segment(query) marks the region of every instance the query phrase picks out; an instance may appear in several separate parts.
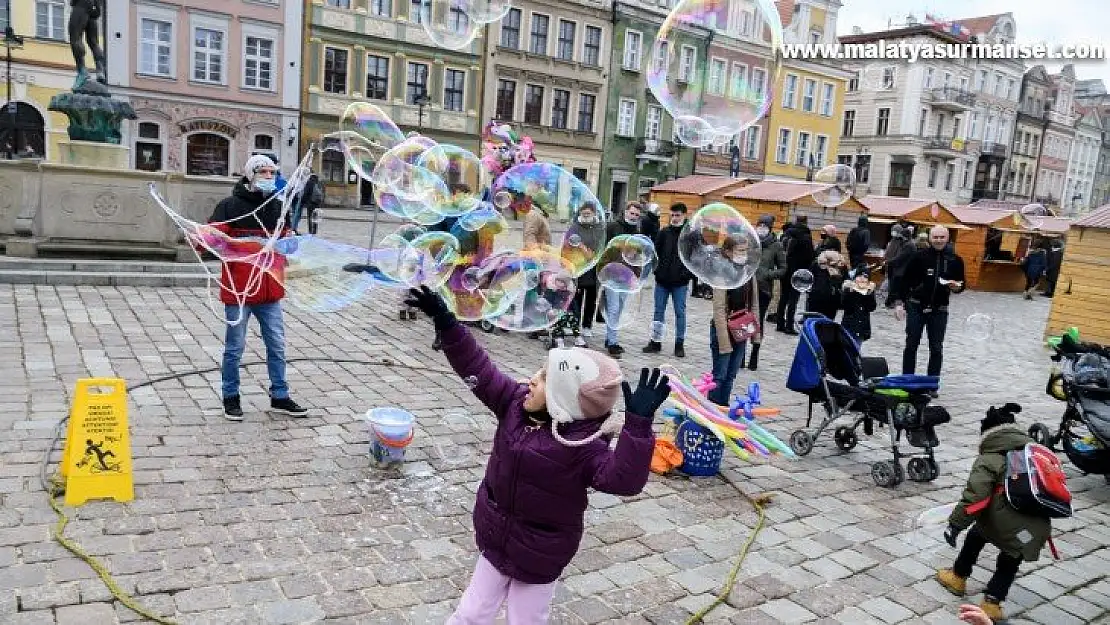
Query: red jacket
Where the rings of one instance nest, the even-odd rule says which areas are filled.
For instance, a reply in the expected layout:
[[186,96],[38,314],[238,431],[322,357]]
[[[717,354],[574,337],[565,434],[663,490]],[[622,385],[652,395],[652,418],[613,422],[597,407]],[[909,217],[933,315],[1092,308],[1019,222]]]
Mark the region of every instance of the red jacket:
[[[248,260],[230,260],[224,257],[221,275],[220,300],[227,305],[238,305],[241,294],[246,294],[242,302],[247,305],[266,304],[280,301],[285,295],[284,283],[285,256],[272,250]],[[219,203],[208,221],[212,226],[233,238],[256,237],[266,237],[275,230],[282,211],[282,203],[275,198],[258,210],[266,199],[262,193],[250,189],[247,179],[243,178],[234,188],[232,195]],[[261,249],[261,244],[248,241],[235,244],[236,251],[247,255]],[[290,231],[284,227],[281,236],[287,236]]]

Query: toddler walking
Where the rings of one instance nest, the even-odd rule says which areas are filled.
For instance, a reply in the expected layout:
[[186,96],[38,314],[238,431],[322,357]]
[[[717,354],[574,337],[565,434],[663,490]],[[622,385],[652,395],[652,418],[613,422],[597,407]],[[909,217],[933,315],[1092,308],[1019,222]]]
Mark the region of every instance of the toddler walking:
[[[654,443],[651,418],[669,394],[668,377],[643,369],[635,393],[624,380],[617,363],[607,356],[580,347],[550,349],[546,364],[525,385],[502,373],[438,295],[424,287],[412,290],[406,303],[422,310],[432,321],[449,364],[498,419],[493,449],[475,503],[473,522],[480,555],[470,583],[448,625],[487,625],[493,622],[502,604],[507,602],[508,622],[513,625],[546,624],[556,580],[578,550],[583,533],[589,488],[624,497],[639,494],[647,482]],[[608,420],[623,387],[625,418],[615,449],[610,449],[608,437],[616,433]]]

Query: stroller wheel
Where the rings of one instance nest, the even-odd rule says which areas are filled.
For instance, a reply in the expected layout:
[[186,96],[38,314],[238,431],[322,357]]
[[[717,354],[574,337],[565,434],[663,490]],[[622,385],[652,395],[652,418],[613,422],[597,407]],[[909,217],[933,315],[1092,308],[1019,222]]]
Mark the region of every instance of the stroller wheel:
[[858,438],[854,430],[846,426],[839,426],[834,432],[834,441],[838,448],[845,452],[851,451],[858,444]]
[[872,477],[876,484],[882,487],[892,487],[897,486],[901,482],[903,478],[901,466],[895,461],[881,461],[873,464],[871,470]]
[[1028,435],[1037,443],[1052,448],[1053,446],[1053,437],[1048,427],[1040,423],[1036,423],[1028,428]]
[[813,437],[809,433],[804,430],[796,430],[791,435],[789,443],[792,450],[797,454],[801,456],[807,455],[812,451],[814,444]]
[[918,482],[929,482],[935,480],[939,475],[939,470],[936,464],[932,459],[916,457],[909,460],[906,467],[906,475],[911,481]]
[[488,333],[492,333],[496,330],[496,326],[495,326],[489,321],[484,319],[479,322],[479,326],[482,331]]

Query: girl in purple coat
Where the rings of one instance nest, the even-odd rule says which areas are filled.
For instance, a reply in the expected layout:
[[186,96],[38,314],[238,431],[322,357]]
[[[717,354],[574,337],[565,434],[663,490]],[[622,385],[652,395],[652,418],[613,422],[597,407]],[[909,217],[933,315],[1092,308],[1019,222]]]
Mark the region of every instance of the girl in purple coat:
[[[459,323],[440,297],[424,287],[412,290],[406,303],[420,309],[433,320],[443,350],[456,374],[470,382],[474,393],[496,416],[498,425],[486,473],[478,490],[473,521],[480,556],[469,585],[448,625],[486,625],[493,622],[502,604],[507,602],[508,622],[514,625],[547,623],[556,580],[578,550],[583,533],[588,489],[624,496],[639,494],[647,482],[654,443],[651,418],[669,394],[668,378],[642,369],[639,387],[633,393],[614,359],[584,348],[550,349],[546,365],[526,383],[517,382],[497,369],[466,328]],[[623,388],[626,416],[615,449],[610,449],[609,438],[615,433],[608,419]]]

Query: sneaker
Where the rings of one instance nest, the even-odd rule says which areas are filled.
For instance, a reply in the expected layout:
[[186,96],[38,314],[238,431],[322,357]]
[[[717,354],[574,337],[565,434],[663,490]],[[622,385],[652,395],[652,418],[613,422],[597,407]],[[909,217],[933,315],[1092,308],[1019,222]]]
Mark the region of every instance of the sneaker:
[[643,353],[657,353],[661,352],[662,346],[660,342],[656,341],[650,341],[642,350]]
[[619,359],[624,350],[617,344],[611,344],[607,346],[608,354],[615,359]]
[[576,338],[575,343],[574,343],[576,347],[587,347],[588,345],[584,338],[582,336],[578,336],[580,337]]
[[940,569],[936,574],[936,579],[943,587],[956,596],[961,597],[966,596],[966,578],[958,576],[952,569]]
[[592,329],[590,328],[582,328],[581,331],[581,336],[585,338],[592,338],[593,336]]
[[1005,621],[1005,615],[998,601],[990,597],[985,597],[984,601],[979,606],[988,617],[995,623],[999,623]]
[[302,417],[307,416],[308,409],[299,405],[290,398],[281,398],[283,399],[271,398],[271,412],[274,412],[295,417]]
[[411,310],[411,309],[407,311],[408,319],[411,320],[416,320],[417,318],[417,311],[415,310]]
[[674,349],[674,356],[680,358],[684,358],[686,355],[684,348],[684,342],[676,342]]
[[408,316],[408,311],[403,309],[399,311],[399,320],[403,321],[407,320]]
[[225,416],[228,420],[237,421],[243,421],[243,412],[241,406],[240,397],[237,395],[229,397],[223,399],[223,403]]

